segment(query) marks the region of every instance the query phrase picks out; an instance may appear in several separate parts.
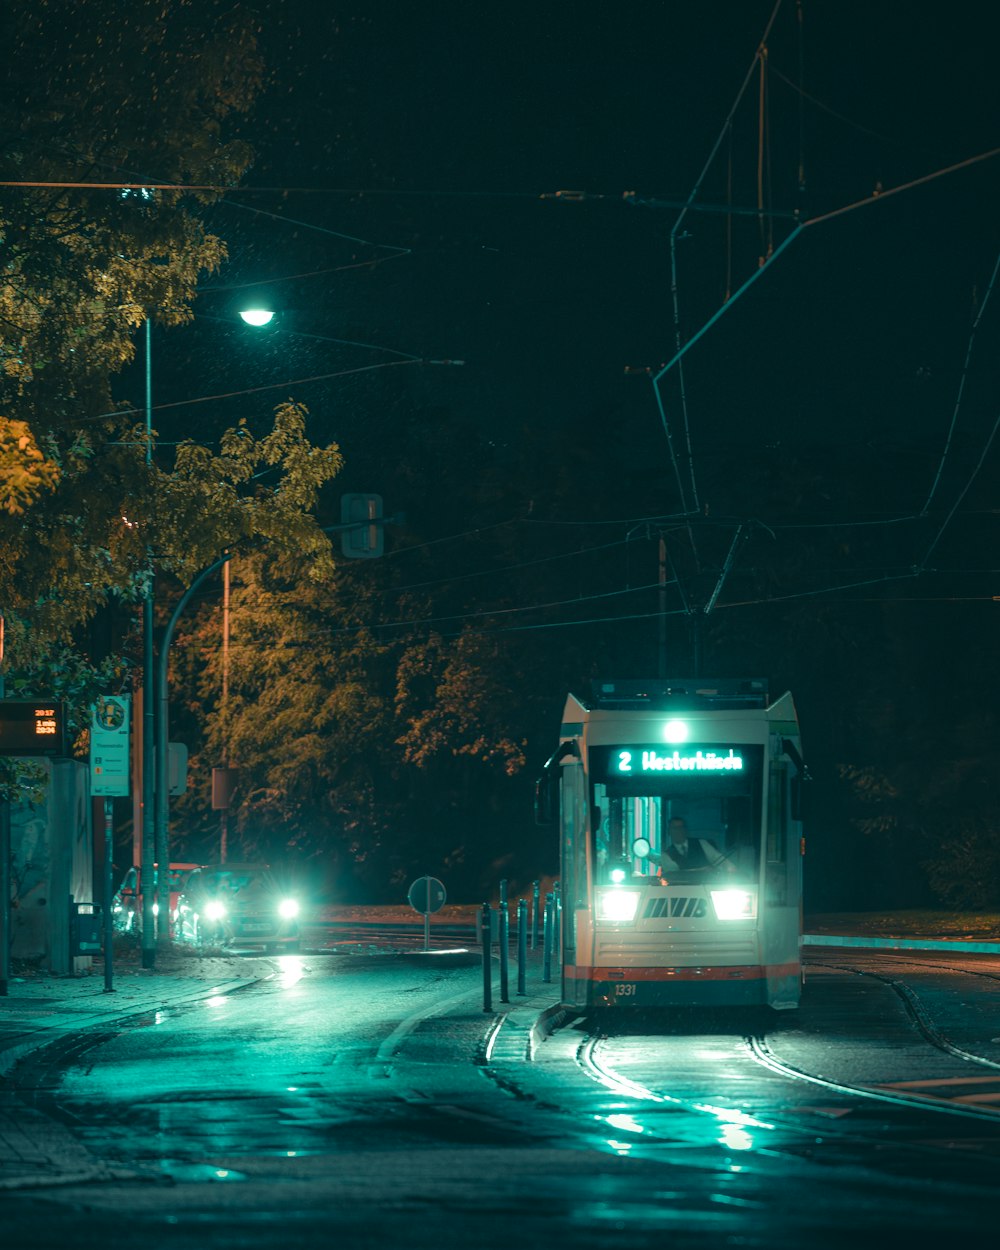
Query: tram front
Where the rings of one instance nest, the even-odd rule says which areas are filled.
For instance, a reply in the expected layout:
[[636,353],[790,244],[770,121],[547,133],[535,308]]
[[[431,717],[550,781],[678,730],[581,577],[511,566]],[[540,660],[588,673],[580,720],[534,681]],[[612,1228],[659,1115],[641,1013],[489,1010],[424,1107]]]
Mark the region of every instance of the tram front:
[[562,892],[564,902],[563,999],[576,1006],[743,1005],[797,1006],[801,987],[801,833],[794,799],[802,767],[794,705],[789,694],[769,706],[761,683],[734,683],[599,683],[597,696],[585,701],[571,695],[566,704],[561,747],[553,761],[559,775]]

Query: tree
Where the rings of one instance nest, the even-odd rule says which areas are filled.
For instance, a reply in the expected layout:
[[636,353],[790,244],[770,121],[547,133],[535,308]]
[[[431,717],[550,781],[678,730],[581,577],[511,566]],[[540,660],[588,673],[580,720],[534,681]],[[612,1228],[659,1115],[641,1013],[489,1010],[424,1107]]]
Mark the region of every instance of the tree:
[[[257,438],[244,425],[227,433],[216,451],[185,441],[171,460],[146,464],[148,439],[133,409],[113,403],[112,378],[133,358],[135,329],[149,316],[169,326],[190,320],[197,281],[225,258],[225,243],[205,227],[204,211],[241,178],[253,155],[245,143],[230,136],[231,123],[250,107],[262,79],[254,19],[234,0],[136,0],[123,22],[119,5],[103,0],[83,6],[67,0],[12,1],[0,17],[8,70],[0,97],[0,181],[18,183],[0,189],[0,603],[6,622],[8,668],[15,690],[63,693],[83,703],[97,683],[128,681],[120,656],[99,667],[85,645],[84,628],[108,603],[135,604],[146,592],[151,568],[186,581],[224,549],[249,544],[293,545],[310,558],[315,577],[330,569],[329,543],[310,516],[321,485],[341,467],[337,447],[315,448],[305,436],[305,410],[290,402],[278,408],[272,430]],[[204,188],[166,191],[163,184]]]

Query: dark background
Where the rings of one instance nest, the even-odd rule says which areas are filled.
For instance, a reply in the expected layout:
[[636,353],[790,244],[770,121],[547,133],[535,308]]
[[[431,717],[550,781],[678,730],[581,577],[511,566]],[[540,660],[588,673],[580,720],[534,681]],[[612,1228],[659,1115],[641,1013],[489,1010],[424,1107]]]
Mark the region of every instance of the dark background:
[[[191,435],[207,441],[240,417],[263,427],[275,404],[291,396],[309,406],[312,439],[340,442],[347,464],[325,506],[333,519],[343,490],[378,490],[407,523],[390,534],[382,579],[395,586],[438,579],[442,615],[455,609],[455,584],[498,559],[481,532],[505,525],[507,564],[549,559],[536,581],[498,575],[464,583],[462,612],[519,611],[482,620],[522,654],[525,689],[511,691],[511,719],[529,741],[529,768],[507,785],[500,808],[527,824],[529,777],[552,748],[567,687],[584,691],[592,677],[672,672],[763,676],[796,695],[815,784],[806,905],[875,907],[933,899],[919,861],[949,813],[983,825],[994,809],[996,452],[986,450],[997,413],[997,306],[986,304],[962,390],[964,357],[997,260],[997,160],[987,160],[891,197],[885,192],[998,146],[997,83],[989,6],[812,2],[779,4],[768,42],[767,109],[761,116],[758,72],[733,108],[774,5],[767,3],[679,4],[645,0],[627,5],[354,5],[341,10],[297,2],[259,6],[268,84],[244,132],[259,154],[245,186],[211,210],[210,224],[230,245],[226,268],[206,281],[191,327],[154,333],[156,423],[163,442]],[[676,350],[669,235],[732,109],[732,124],[676,239],[680,341],[691,339],[797,224],[881,193],[884,199],[804,230],[685,356],[659,387],[679,464],[674,466],[651,379]],[[907,789],[881,832],[857,826],[873,813],[844,768],[870,769]],[[272,327],[251,332],[233,319],[249,298],[278,310]],[[667,591],[628,589],[657,583],[660,533],[671,557]],[[396,355],[466,362],[460,367],[414,363]],[[615,543],[590,557],[567,559],[569,551]],[[526,874],[553,867],[540,849]],[[768,213],[757,208],[759,157]]]

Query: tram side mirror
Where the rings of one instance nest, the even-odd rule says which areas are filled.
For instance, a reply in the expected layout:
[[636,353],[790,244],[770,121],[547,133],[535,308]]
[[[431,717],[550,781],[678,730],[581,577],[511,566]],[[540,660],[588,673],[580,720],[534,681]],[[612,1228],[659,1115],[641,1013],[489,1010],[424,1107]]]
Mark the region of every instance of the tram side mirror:
[[632,853],[634,858],[641,860],[649,857],[651,850],[651,843],[645,838],[637,838],[632,845]]
[[550,773],[546,772],[535,781],[534,810],[535,825],[548,826],[555,822],[556,796],[554,782]]

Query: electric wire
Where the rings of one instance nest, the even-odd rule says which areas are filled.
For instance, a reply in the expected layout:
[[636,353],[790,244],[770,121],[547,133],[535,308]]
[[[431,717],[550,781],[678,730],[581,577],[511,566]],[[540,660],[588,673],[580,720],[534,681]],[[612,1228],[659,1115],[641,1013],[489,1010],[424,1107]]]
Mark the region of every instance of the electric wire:
[[931,488],[921,511],[921,515],[926,515],[938,487],[951,446],[963,397],[977,332],[994,287],[1000,267],[1000,254],[999,252],[984,296],[973,322],[970,333],[961,375],[945,444]]
[[922,571],[931,555],[940,541],[944,533],[979,473],[985,461],[1000,426],[1000,414],[995,421],[977,462],[965,485],[958,495],[918,565],[918,569]]
[[443,621],[466,620],[507,615],[523,612],[536,611],[613,598],[660,588],[659,581],[640,586],[547,602],[513,607],[487,609],[430,617],[426,616],[397,621],[380,622],[372,626],[373,630],[431,624]]
[[724,139],[729,132],[737,109],[752,79],[753,73],[781,7],[782,0],[776,0],[757,49],[734,101],[698,177],[672,227],[669,239],[675,346],[675,359],[678,363],[678,380],[682,423],[686,448],[688,478],[691,488],[691,501],[689,505],[681,479],[673,442],[660,389],[660,381],[666,372],[662,369],[653,379],[654,395],[667,439],[668,449],[680,493],[680,505],[686,512],[695,513],[700,509],[694,466],[686,388],[683,367],[680,362],[683,358],[676,247],[680,228],[688,211],[694,203]]

